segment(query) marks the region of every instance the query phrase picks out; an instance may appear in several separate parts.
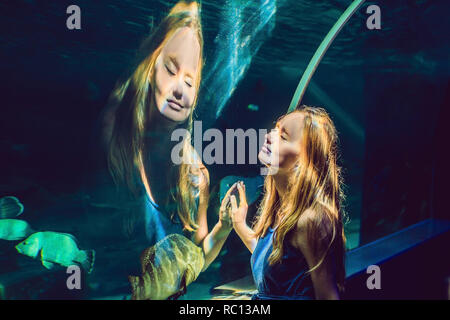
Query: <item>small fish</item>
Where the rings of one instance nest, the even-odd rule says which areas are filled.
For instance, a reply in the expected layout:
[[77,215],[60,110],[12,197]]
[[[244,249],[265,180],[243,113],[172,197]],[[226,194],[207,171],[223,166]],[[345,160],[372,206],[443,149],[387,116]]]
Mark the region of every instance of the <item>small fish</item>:
[[259,110],[259,106],[254,104],[249,104],[247,108],[252,111],[257,111]]
[[141,255],[142,276],[128,276],[132,289],[132,300],[162,300],[170,298],[175,299],[186,292],[186,287],[196,279],[202,270],[205,262],[203,250],[184,236],[177,234],[171,234],[161,240],[153,246],[145,249]]
[[0,219],[10,218],[14,218],[22,214],[24,208],[23,206],[17,198],[13,196],[7,196],[0,198]]
[[45,232],[36,232],[20,243],[16,246],[16,250],[20,253],[30,257],[35,258],[40,254],[40,258],[43,266],[48,269],[52,269],[56,263],[57,264],[66,267],[73,265],[81,265],[88,273],[92,273],[95,257],[95,250],[80,250],[78,247],[76,238],[70,234],[45,231]]
[[264,183],[264,178],[259,175],[258,176],[252,177],[228,176],[224,177],[220,182],[220,201],[221,203],[226,193],[231,186],[236,182],[241,180],[244,182],[246,189],[246,193],[247,201],[248,205],[250,205],[257,200],[261,193],[263,189]]
[[0,219],[0,239],[13,241],[17,240],[21,240],[25,238],[34,232],[30,226],[26,221],[15,219]]

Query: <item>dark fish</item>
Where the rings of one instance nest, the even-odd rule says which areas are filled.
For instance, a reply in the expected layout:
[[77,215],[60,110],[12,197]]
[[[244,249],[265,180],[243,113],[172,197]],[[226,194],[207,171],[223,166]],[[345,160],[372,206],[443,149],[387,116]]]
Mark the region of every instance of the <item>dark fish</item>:
[[1,219],[14,218],[22,214],[24,208],[23,206],[17,198],[13,196],[7,196],[0,198],[0,217]]
[[177,234],[171,234],[166,237],[153,246],[145,249],[141,255],[142,276],[129,276],[129,280],[132,288],[132,300],[162,300],[170,298],[176,298],[186,292],[186,287],[196,279],[202,270],[205,262],[203,250],[184,236]]

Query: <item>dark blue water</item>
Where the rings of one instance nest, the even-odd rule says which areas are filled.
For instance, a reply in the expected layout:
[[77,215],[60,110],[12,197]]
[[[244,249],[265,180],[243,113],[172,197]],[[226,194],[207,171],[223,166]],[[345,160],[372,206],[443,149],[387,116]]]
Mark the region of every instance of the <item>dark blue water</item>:
[[[116,79],[130,67],[140,43],[176,1],[16,1],[0,2],[0,46],[1,101],[0,134],[1,161],[0,172],[0,196],[15,195],[24,204],[25,210],[21,217],[36,229],[71,233],[79,239],[81,247],[97,249],[97,266],[82,292],[68,294],[67,298],[121,297],[127,294],[127,282],[124,278],[121,262],[127,259],[127,252],[140,251],[140,244],[123,235],[121,211],[106,205],[114,187],[105,173],[105,160],[98,151],[98,120]],[[325,107],[331,114],[339,133],[347,199],[346,210],[349,219],[346,228],[349,249],[371,241],[433,215],[436,149],[445,140],[435,132],[442,132],[449,80],[448,1],[367,1],[350,20],[327,52],[309,86],[303,103]],[[271,128],[278,117],[286,112],[300,77],[319,44],[350,1],[254,1],[236,6],[237,1],[202,1],[202,17],[205,45],[205,70],[196,119],[204,121],[204,128]],[[10,248],[17,243],[1,242],[0,281],[14,278],[14,285],[19,288],[22,282],[31,283],[27,289],[13,291],[11,298],[43,298],[57,296],[66,297],[54,277],[47,276],[39,262],[17,254]],[[191,297],[203,298],[211,287],[248,275],[250,255],[236,236],[232,234],[218,259],[192,286]],[[260,170],[258,165],[210,165],[212,190],[224,176],[256,176]],[[82,30],[71,31],[66,28],[66,7],[76,3],[82,10]],[[374,2],[381,7],[382,30],[367,30],[365,9]],[[218,201],[213,192],[208,223],[213,226]],[[247,109],[248,104],[258,105],[258,112]]]

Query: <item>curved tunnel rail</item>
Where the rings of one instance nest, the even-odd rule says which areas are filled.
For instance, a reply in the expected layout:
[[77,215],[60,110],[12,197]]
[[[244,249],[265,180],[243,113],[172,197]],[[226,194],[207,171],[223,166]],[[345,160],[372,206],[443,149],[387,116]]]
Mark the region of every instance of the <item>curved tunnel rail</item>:
[[323,40],[313,56],[310,61],[297,87],[293,97],[289,106],[288,113],[294,110],[298,105],[302,99],[308,85],[317,67],[321,61],[326,52],[330,46],[343,27],[351,17],[357,10],[366,0],[354,0],[350,5],[343,13],[338,20],[331,29]]

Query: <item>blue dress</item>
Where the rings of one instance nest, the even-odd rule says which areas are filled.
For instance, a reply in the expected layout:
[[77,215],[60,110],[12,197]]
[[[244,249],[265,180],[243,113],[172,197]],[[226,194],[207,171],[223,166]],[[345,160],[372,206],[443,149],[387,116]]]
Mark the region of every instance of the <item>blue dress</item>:
[[[191,239],[192,234],[183,230],[183,225],[177,213],[173,214],[173,219],[170,219],[171,213],[165,211],[163,207],[154,202],[147,193],[143,182],[141,180],[141,184],[145,199],[144,204],[145,233],[147,245],[151,246],[171,234],[181,234]],[[199,205],[199,201],[200,191],[198,187],[191,186],[190,192],[195,200],[195,207],[191,209],[193,213],[192,219],[196,222],[196,216]],[[188,178],[193,185],[198,185],[200,180],[199,175],[190,172]],[[191,155],[193,163],[200,163],[200,159],[193,149]]]
[[[140,184],[141,194],[138,200],[139,205],[137,209],[139,212],[139,218],[136,226],[134,235],[132,239],[135,244],[135,247],[132,252],[129,252],[126,263],[123,265],[124,271],[127,275],[134,274],[132,275],[141,274],[141,266],[140,257],[143,250],[154,245],[167,236],[171,234],[180,234],[191,240],[193,232],[186,231],[177,213],[168,212],[164,207],[154,202],[147,193],[143,182],[141,180]],[[191,191],[195,199],[195,208],[191,208],[196,215],[199,204],[199,198],[200,192],[198,188],[192,188]],[[198,182],[199,176],[191,175],[189,177],[194,184]]]
[[315,294],[310,274],[305,274],[309,269],[307,262],[305,258],[298,249],[294,248],[288,241],[284,241],[284,251],[281,262],[270,266],[268,260],[273,248],[272,243],[275,229],[269,228],[265,236],[259,239],[251,257],[251,266],[254,280],[257,287],[258,293],[253,295],[252,299],[257,300],[281,300],[285,299],[292,300],[310,300],[315,299]]
[[[151,200],[151,199],[145,191],[145,197],[144,208],[145,212],[144,216],[145,222],[145,233],[147,246],[151,246],[155,244],[164,238],[168,235],[178,233],[186,236],[190,239],[189,234],[183,231],[183,226],[177,214],[174,215],[174,219],[172,221],[169,217],[169,213],[163,210],[163,208]],[[196,203],[198,208],[198,197],[196,197]]]
[[[141,187],[142,192],[139,198],[139,204],[140,217],[133,240],[135,247],[126,254],[121,262],[121,272],[118,276],[126,279],[130,275],[140,275],[142,272],[141,261],[140,257],[144,249],[152,246],[170,234],[179,234],[183,235],[189,239],[191,239],[193,232],[185,231],[178,215],[175,212],[173,219],[170,219],[170,213],[165,210],[164,207],[157,204],[152,200],[146,191],[143,182]],[[196,207],[194,210],[198,209],[199,195],[195,194],[195,201]],[[125,290],[129,291],[129,284],[127,280]]]

